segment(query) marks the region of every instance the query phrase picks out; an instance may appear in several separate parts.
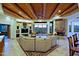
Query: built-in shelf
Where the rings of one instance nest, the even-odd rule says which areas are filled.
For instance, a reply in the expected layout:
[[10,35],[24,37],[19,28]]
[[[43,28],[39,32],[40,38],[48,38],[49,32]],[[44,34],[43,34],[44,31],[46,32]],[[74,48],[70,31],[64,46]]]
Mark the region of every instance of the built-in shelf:
[[16,38],[17,38],[21,36],[30,36],[32,31],[32,27],[31,26],[27,26],[26,24],[21,23],[17,23],[16,30]]
[[17,26],[16,33],[16,37],[20,37],[20,30],[19,26]]

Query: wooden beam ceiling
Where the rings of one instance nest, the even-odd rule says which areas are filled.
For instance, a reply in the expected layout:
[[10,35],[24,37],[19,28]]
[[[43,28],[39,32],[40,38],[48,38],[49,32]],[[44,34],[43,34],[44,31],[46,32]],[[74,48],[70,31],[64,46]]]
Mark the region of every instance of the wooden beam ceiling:
[[45,19],[46,11],[46,3],[44,3],[43,6],[43,19]]
[[3,3],[5,4],[1,4],[3,5],[3,9],[5,13],[7,12],[8,13],[14,16],[14,15],[19,18],[22,17],[20,18],[29,19],[44,19],[42,20],[46,19],[44,20],[52,18],[56,15],[61,15],[62,16],[70,13],[71,12],[72,12],[78,8],[78,5],[75,3],[29,3],[31,4],[27,3],[15,3],[17,4],[13,3],[15,4],[11,3]]

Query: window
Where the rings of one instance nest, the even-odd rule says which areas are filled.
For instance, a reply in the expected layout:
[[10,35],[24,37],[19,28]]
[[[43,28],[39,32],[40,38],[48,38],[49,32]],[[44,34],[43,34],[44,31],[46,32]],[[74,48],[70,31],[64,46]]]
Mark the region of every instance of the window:
[[53,22],[54,21],[50,22],[50,33],[53,33]]
[[71,27],[73,26],[69,25],[69,31],[70,33],[72,28]]
[[74,28],[74,32],[79,32],[79,22],[75,22],[73,23],[74,27],[73,30]]
[[74,32],[79,32],[79,25],[74,25]]
[[34,26],[34,31],[37,33],[47,33],[47,23],[35,23]]

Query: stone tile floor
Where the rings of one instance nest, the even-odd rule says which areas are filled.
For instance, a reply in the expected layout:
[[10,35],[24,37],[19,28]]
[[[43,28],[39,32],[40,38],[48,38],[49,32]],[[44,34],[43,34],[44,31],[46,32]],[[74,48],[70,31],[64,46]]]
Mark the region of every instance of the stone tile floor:
[[[7,39],[5,42],[5,44],[2,55],[5,56],[26,56],[26,55],[19,45],[16,39],[12,40],[13,39]],[[46,56],[68,56],[69,54],[68,46],[68,42],[67,39],[63,39],[65,40],[61,39],[57,41],[57,44],[60,46],[53,51]],[[79,54],[75,54],[75,56],[77,55]],[[0,54],[1,54],[1,53],[0,52]]]
[[5,56],[26,56],[26,55],[20,47],[17,41],[18,40],[13,39],[15,40],[9,39],[6,38],[4,47],[2,55]]
[[57,44],[60,46],[57,48],[49,54],[47,55],[50,56],[68,56],[69,54],[68,46],[68,42],[65,38],[65,40],[62,39],[58,40]]

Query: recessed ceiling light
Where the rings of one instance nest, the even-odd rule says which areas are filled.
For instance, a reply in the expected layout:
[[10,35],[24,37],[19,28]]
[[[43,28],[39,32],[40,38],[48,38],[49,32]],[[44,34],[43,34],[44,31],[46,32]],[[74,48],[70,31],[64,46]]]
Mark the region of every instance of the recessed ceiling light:
[[61,10],[58,10],[58,12],[61,12]]
[[17,13],[22,14],[22,12],[20,11]]

